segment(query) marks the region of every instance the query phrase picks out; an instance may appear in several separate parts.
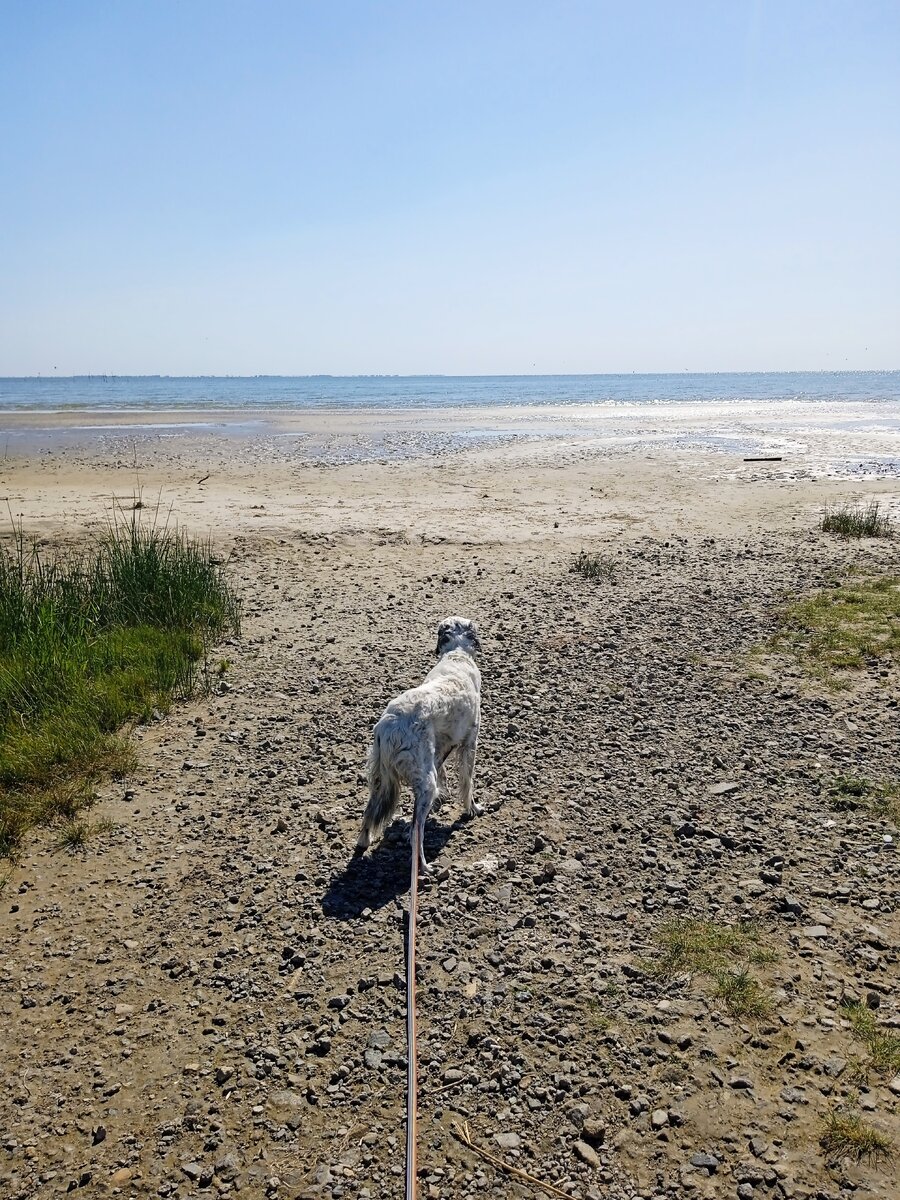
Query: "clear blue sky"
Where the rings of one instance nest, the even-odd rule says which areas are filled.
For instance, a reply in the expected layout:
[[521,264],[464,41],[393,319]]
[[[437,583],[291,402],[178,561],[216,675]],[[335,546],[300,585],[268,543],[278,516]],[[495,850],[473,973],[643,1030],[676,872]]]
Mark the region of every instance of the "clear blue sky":
[[433,2],[131,0],[0,0],[0,373],[479,373],[900,367],[900,5],[894,0],[750,0]]

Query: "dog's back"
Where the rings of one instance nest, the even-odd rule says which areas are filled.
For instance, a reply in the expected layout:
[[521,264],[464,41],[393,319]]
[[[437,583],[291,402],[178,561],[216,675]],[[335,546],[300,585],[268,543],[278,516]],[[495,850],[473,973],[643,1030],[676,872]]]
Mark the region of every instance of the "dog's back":
[[425,869],[421,846],[425,819],[443,784],[443,765],[450,751],[466,747],[467,765],[464,775],[468,782],[462,798],[467,811],[478,811],[471,797],[471,771],[480,718],[480,673],[472,655],[480,646],[474,624],[463,618],[449,618],[439,626],[438,661],[422,683],[391,699],[374,729],[367,767],[370,797],[356,849],[362,852],[393,818],[399,805],[402,783],[411,786],[415,796],[419,851]]

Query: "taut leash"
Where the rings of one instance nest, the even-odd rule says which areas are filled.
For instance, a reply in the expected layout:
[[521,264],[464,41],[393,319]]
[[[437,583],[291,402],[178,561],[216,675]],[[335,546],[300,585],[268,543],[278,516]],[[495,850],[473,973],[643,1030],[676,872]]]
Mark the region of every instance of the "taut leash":
[[406,1200],[416,1200],[417,1194],[417,1046],[415,992],[415,947],[418,883],[418,838],[412,840],[410,899],[407,930],[407,987],[406,994],[407,1016],[407,1126],[406,1149]]

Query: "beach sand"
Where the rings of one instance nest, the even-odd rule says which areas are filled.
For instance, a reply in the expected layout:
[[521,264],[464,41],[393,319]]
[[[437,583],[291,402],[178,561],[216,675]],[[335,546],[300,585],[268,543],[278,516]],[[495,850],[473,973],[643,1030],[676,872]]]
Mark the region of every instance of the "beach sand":
[[[897,1073],[856,1077],[864,1051],[840,1017],[841,999],[866,997],[885,1026],[899,1023],[897,833],[887,821],[831,809],[826,788],[841,773],[895,779],[900,755],[897,672],[875,667],[844,692],[829,691],[786,660],[748,659],[770,636],[785,595],[814,589],[849,568],[897,570],[897,542],[839,543],[817,529],[824,503],[875,496],[896,515],[900,497],[891,441],[864,429],[798,432],[769,423],[710,435],[709,420],[639,415],[597,429],[571,412],[506,412],[470,414],[314,414],[250,423],[202,413],[130,421],[10,417],[0,491],[26,532],[62,545],[85,538],[140,497],[143,519],[170,519],[215,542],[245,598],[244,637],[216,651],[231,661],[224,687],[135,732],[141,762],[134,779],[104,785],[94,813],[116,824],[75,857],[54,849],[52,831],[36,832],[0,896],[2,1068],[0,1194],[16,1198],[84,1194],[400,1197],[405,1069],[402,915],[409,880],[402,824],[366,859],[349,861],[365,800],[363,768],[371,727],[388,699],[428,671],[438,620],[452,612],[474,617],[483,633],[483,727],[475,785],[486,815],[464,823],[452,797],[429,827],[425,850],[435,866],[419,905],[420,1151],[422,1197],[541,1195],[479,1159],[452,1134],[461,1119],[481,1146],[576,1197],[660,1197],[895,1195],[891,1163],[827,1159],[820,1142],[829,1110],[851,1103],[900,1147]],[[666,921],[685,914],[721,922],[755,919],[775,960],[749,968],[773,998],[770,1018],[731,1017],[707,974],[661,982],[646,970]],[[592,584],[570,569],[580,549],[608,555],[613,580]],[[761,448],[782,462],[744,463]]]

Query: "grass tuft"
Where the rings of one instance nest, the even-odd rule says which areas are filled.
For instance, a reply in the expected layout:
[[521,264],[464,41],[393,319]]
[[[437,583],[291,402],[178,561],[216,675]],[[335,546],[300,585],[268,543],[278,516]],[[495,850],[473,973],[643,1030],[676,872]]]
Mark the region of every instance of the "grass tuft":
[[864,1004],[857,1002],[849,1002],[842,1005],[841,1014],[850,1024],[855,1037],[867,1048],[869,1058],[868,1067],[881,1075],[893,1075],[900,1072],[900,1035],[889,1032],[879,1025],[873,1012]]
[[14,526],[12,545],[0,547],[0,855],[14,855],[29,827],[60,817],[71,820],[88,801],[85,789],[106,775],[126,772],[134,766],[134,753],[119,732],[128,722],[145,720],[192,693],[207,680],[207,649],[224,631],[240,632],[240,606],[208,544],[199,542],[133,509],[125,518],[115,517],[100,540],[82,551],[48,553],[25,539],[21,526]]
[[657,936],[662,953],[651,965],[651,974],[670,978],[678,974],[695,972],[713,974],[722,967],[723,962],[743,960],[753,963],[768,963],[774,961],[776,955],[761,945],[762,935],[760,930],[752,924],[729,925],[693,918],[685,918],[664,923]]
[[833,1109],[828,1115],[821,1145],[830,1159],[849,1157],[858,1162],[865,1158],[874,1162],[881,1158],[893,1157],[893,1144],[887,1136],[862,1120],[859,1114],[852,1110],[838,1111]]
[[877,537],[893,537],[893,524],[890,518],[880,510],[880,504],[876,499],[864,504],[845,504],[835,508],[826,507],[820,525],[822,530],[846,538]]
[[572,565],[572,571],[593,582],[614,582],[616,575],[616,565],[610,556],[598,553],[590,553],[580,550]]
[[60,829],[56,842],[57,848],[67,850],[73,853],[84,848],[89,840],[93,837],[114,832],[117,828],[115,823],[106,819],[91,823],[80,819],[72,819],[65,822]]
[[715,971],[714,977],[717,987],[716,994],[722,999],[729,1014],[735,1018],[746,1017],[762,1019],[771,1015],[773,1008],[772,999],[756,979],[745,968],[737,971],[729,969]]

